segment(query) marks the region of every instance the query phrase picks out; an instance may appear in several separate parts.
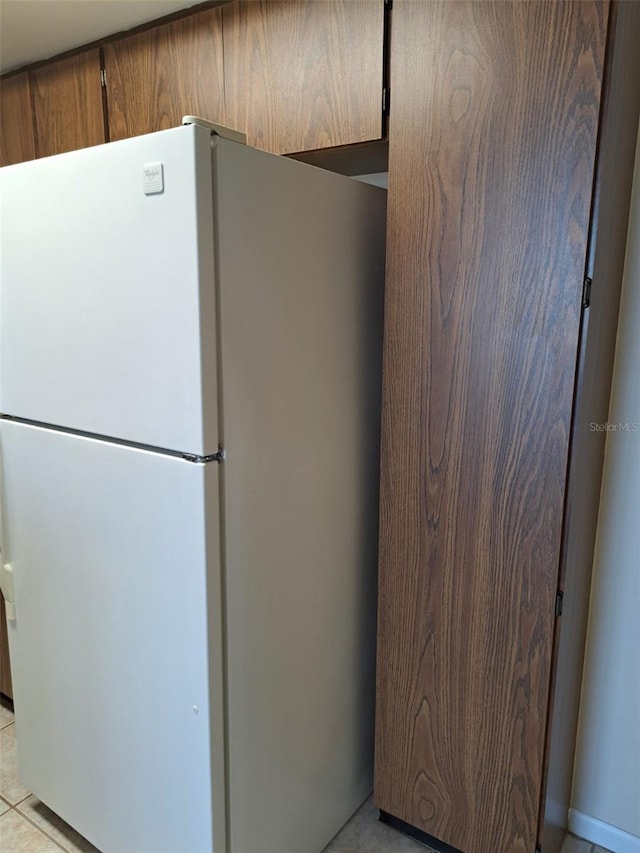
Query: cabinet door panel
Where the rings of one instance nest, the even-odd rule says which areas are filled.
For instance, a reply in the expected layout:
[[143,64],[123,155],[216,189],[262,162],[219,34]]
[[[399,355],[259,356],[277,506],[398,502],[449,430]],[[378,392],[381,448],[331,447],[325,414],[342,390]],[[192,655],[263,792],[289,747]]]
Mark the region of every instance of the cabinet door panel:
[[138,34],[104,46],[110,138],[116,140],[177,126],[185,114],[197,115],[208,120],[225,123],[223,85],[221,11],[215,8]]
[[99,144],[106,142],[104,124],[99,50],[95,49],[60,60],[42,67],[30,73],[34,99],[34,110],[38,157],[42,157]]
[[4,166],[32,159],[36,157],[29,78],[26,72],[0,81],[0,165]]
[[249,144],[277,153],[297,152],[378,139],[382,136],[383,0],[320,0],[314,3],[303,0],[242,0],[225,6],[223,12],[225,58],[225,92],[228,124],[247,133]]
[[571,419],[608,8],[606,3],[415,2],[395,0],[390,64],[394,91],[391,121],[381,483],[379,630],[375,800],[378,807],[467,853],[533,852],[542,790],[544,749]]

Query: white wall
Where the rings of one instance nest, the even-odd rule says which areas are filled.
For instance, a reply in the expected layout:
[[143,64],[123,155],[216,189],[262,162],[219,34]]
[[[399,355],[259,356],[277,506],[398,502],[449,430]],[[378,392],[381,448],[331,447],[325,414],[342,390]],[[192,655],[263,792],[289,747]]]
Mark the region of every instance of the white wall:
[[[640,136],[637,147],[616,355],[594,565],[587,644],[569,827],[572,831],[618,853],[640,853]],[[630,431],[615,428],[619,424],[629,424]]]

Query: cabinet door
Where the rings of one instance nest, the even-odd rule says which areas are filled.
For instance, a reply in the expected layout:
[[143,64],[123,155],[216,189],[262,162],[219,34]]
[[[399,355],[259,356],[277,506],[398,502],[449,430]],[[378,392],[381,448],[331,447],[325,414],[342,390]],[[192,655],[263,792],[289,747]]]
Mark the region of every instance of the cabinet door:
[[317,2],[302,0],[240,0],[223,8],[225,93],[228,125],[247,133],[248,144],[277,153],[291,153],[378,139],[382,136],[383,0],[336,0]]
[[0,81],[0,114],[2,118],[0,125],[0,165],[4,166],[32,159],[36,157],[29,78],[26,72]]
[[375,800],[379,808],[466,853],[533,853],[544,778],[543,763],[582,291],[588,237],[608,5],[601,2],[433,3],[398,0],[394,1],[391,67],[394,91],[391,120],[381,482],[379,624]]
[[39,157],[47,156],[103,143],[106,141],[104,123],[99,50],[95,49],[60,60],[37,69],[30,74],[33,89],[35,125],[37,140],[37,153]]
[[225,122],[223,86],[221,12],[219,8],[214,9],[154,28],[108,45],[104,47],[110,139],[115,140],[177,126],[185,114],[197,115],[208,120],[220,123]]

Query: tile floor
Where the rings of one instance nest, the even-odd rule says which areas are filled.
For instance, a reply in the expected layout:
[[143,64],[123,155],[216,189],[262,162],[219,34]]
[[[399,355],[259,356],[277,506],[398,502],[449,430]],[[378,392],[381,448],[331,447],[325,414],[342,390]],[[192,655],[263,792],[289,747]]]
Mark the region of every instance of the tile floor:
[[[14,718],[13,713],[0,699],[0,852],[5,853],[58,853],[62,850],[68,853],[99,853],[99,851],[23,788],[18,779]],[[428,849],[377,821],[377,812],[369,799],[322,853],[424,853]],[[569,836],[564,844],[562,853],[610,853],[602,848]]]
[[[430,849],[388,827],[378,821],[378,811],[374,807],[372,801],[368,800],[322,853],[427,853]],[[562,853],[612,853],[603,848],[572,836],[567,836],[562,848]]]

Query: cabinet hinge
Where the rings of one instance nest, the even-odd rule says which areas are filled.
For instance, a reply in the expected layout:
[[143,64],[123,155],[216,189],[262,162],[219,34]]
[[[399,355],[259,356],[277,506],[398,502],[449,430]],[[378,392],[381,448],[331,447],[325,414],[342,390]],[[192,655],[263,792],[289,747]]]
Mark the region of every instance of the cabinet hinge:
[[390,88],[384,87],[382,93],[382,110],[384,115],[389,115],[390,109]]
[[555,607],[555,613],[556,617],[561,616],[563,611],[563,592],[557,592]]
[[538,843],[535,848],[535,853],[542,853],[542,849],[540,845]]
[[106,88],[107,83],[106,78],[106,69],[102,68],[100,71],[100,79],[102,88]]
[[583,284],[582,297],[582,308],[586,308],[590,306],[590,301],[592,282],[593,284],[591,277],[585,277]]

